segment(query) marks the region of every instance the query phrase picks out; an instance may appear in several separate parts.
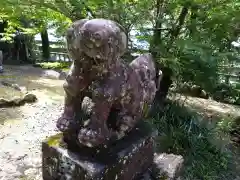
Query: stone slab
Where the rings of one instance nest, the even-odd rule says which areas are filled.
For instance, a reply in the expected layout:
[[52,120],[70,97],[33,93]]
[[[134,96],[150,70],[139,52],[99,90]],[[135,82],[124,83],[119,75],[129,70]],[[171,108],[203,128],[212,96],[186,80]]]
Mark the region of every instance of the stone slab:
[[126,180],[139,179],[153,163],[155,146],[154,143],[157,132],[151,128],[151,126],[146,122],[142,121],[129,135],[118,141],[116,143],[102,149],[83,148],[76,151],[61,145],[62,134],[60,134],[50,138],[43,142],[42,146],[43,168],[43,179],[46,180],[69,180],[67,179],[76,180],[96,180],[100,179],[105,180]]
[[154,156],[154,161],[152,169],[152,176],[156,177],[157,179],[160,178],[167,180],[174,180],[178,178],[181,173],[183,168],[183,164],[184,160],[182,156],[181,155],[169,154],[165,153],[157,154],[157,152]]

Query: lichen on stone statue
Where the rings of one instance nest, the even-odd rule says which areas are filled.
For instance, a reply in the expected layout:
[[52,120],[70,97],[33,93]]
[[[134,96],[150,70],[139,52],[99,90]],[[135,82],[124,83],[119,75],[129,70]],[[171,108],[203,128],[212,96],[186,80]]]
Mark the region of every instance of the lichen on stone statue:
[[[156,73],[154,63],[150,54],[144,54],[135,59],[129,64],[125,64],[121,58],[126,49],[127,39],[123,29],[119,24],[110,20],[102,19],[93,19],[91,20],[83,19],[73,23],[71,27],[67,30],[67,45],[69,53],[73,61],[70,71],[66,78],[64,89],[66,94],[65,99],[64,112],[58,120],[57,125],[58,129],[66,134],[74,131],[78,131],[78,141],[85,146],[93,147],[107,143],[110,138],[117,135],[124,135],[133,129],[138,121],[142,119],[146,110],[150,107],[155,95],[156,90],[155,77]],[[85,123],[80,121],[77,117],[77,113],[82,109],[82,104],[84,97],[88,97],[92,100],[89,118]],[[115,128],[110,128],[108,120],[112,111],[118,112],[114,119]]]

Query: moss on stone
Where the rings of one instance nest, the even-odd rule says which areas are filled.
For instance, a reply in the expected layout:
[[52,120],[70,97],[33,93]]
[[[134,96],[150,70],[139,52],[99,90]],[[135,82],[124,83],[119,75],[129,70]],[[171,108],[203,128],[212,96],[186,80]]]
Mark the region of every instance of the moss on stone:
[[52,146],[59,147],[61,144],[61,142],[63,135],[64,134],[61,133],[57,134],[48,138],[47,140],[47,144],[50,146]]

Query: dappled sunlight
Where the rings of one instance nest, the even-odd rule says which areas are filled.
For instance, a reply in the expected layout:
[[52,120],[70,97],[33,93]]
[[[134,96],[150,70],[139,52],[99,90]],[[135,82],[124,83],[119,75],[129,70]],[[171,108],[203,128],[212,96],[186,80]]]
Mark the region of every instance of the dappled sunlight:
[[233,109],[228,109],[224,107],[221,107],[217,105],[208,105],[206,108],[210,110],[215,111],[219,113],[232,113],[230,111]]
[[57,89],[55,93],[59,93],[63,95],[63,80],[53,79],[46,76],[46,70],[42,70],[41,68],[37,68],[30,66],[7,66],[5,71],[1,77],[0,82],[1,80],[8,81],[18,84],[20,86],[26,87],[27,92],[28,91],[37,90],[48,89],[52,90],[54,93],[54,89]]
[[63,101],[64,99],[63,95],[61,94],[57,94],[56,91],[52,90],[51,92],[49,89],[44,89],[40,90],[37,90],[32,92],[38,97],[38,102],[54,101]]
[[63,80],[55,80],[44,78],[40,78],[35,80],[30,80],[31,82],[41,84],[45,86],[54,87],[58,88],[56,87],[62,88],[63,86]]
[[13,77],[21,77],[21,78],[25,76],[39,77],[44,74],[44,70],[40,68],[36,68],[30,65],[19,66],[18,64],[18,66],[10,65],[5,65],[4,68],[4,74],[3,72],[2,76],[9,76],[9,75]]
[[56,71],[52,70],[44,69],[38,67],[34,67],[30,65],[19,66],[5,65],[4,68],[4,72],[5,73],[1,74],[1,77],[16,79],[23,78],[28,78],[29,76],[34,79],[35,78],[43,77],[44,78],[54,79],[58,79],[60,75],[60,73]]
[[0,98],[9,99],[13,98],[14,97],[19,97],[23,95],[20,91],[17,91],[12,88],[8,87],[5,87],[4,85],[4,87],[0,85]]
[[[45,73],[38,68],[30,67],[6,66],[5,71],[1,77],[0,81],[9,81],[12,83],[17,84],[21,87],[25,87],[27,91],[36,95],[38,99],[36,103],[30,104],[26,104],[20,107],[6,108],[0,108],[0,124],[7,121],[16,120],[21,120],[25,115],[36,114],[38,110],[35,106],[46,103],[51,101],[53,102],[57,101],[59,102],[63,102],[63,97],[64,93],[63,86],[63,80],[51,79],[40,76]],[[14,97],[19,97],[23,95],[23,93],[12,88],[4,86],[0,86],[0,98],[12,99]]]
[[175,98],[182,102],[183,102],[190,108],[195,110],[200,113],[203,113],[209,117],[211,117],[215,118],[221,116],[233,116],[235,117],[240,115],[240,107],[235,105],[231,105],[218,102],[211,99],[205,99],[187,96],[179,95],[178,94]]
[[32,91],[30,92],[36,95],[38,99],[36,103],[30,104],[26,104],[22,106],[19,107],[3,108],[0,109],[0,124],[7,122],[11,121],[10,122],[18,120],[23,120],[23,118],[27,116],[31,116],[33,114],[38,114],[38,106],[43,105],[47,103],[56,102],[63,102],[64,99],[63,96],[57,94],[50,91],[46,89],[42,89],[44,90],[38,90]]
[[52,80],[50,79],[45,79],[39,78],[38,80],[34,80],[30,81],[29,88],[30,89],[36,91],[45,93],[45,95],[49,98],[51,98],[53,96],[63,96],[64,94],[63,85],[63,81]]

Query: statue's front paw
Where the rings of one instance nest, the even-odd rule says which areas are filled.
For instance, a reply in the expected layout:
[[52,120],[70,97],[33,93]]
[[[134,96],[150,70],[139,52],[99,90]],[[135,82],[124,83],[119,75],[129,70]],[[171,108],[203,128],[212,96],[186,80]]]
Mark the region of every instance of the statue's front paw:
[[72,126],[73,128],[74,124],[74,118],[65,116],[61,116],[63,117],[60,117],[57,121],[56,125],[58,129],[62,132],[65,132],[71,129]]
[[88,147],[94,147],[98,146],[102,144],[107,140],[109,136],[108,137],[108,133],[101,131],[101,129],[97,130],[95,130],[88,128],[85,128],[81,129],[78,135],[78,139],[80,143]]

